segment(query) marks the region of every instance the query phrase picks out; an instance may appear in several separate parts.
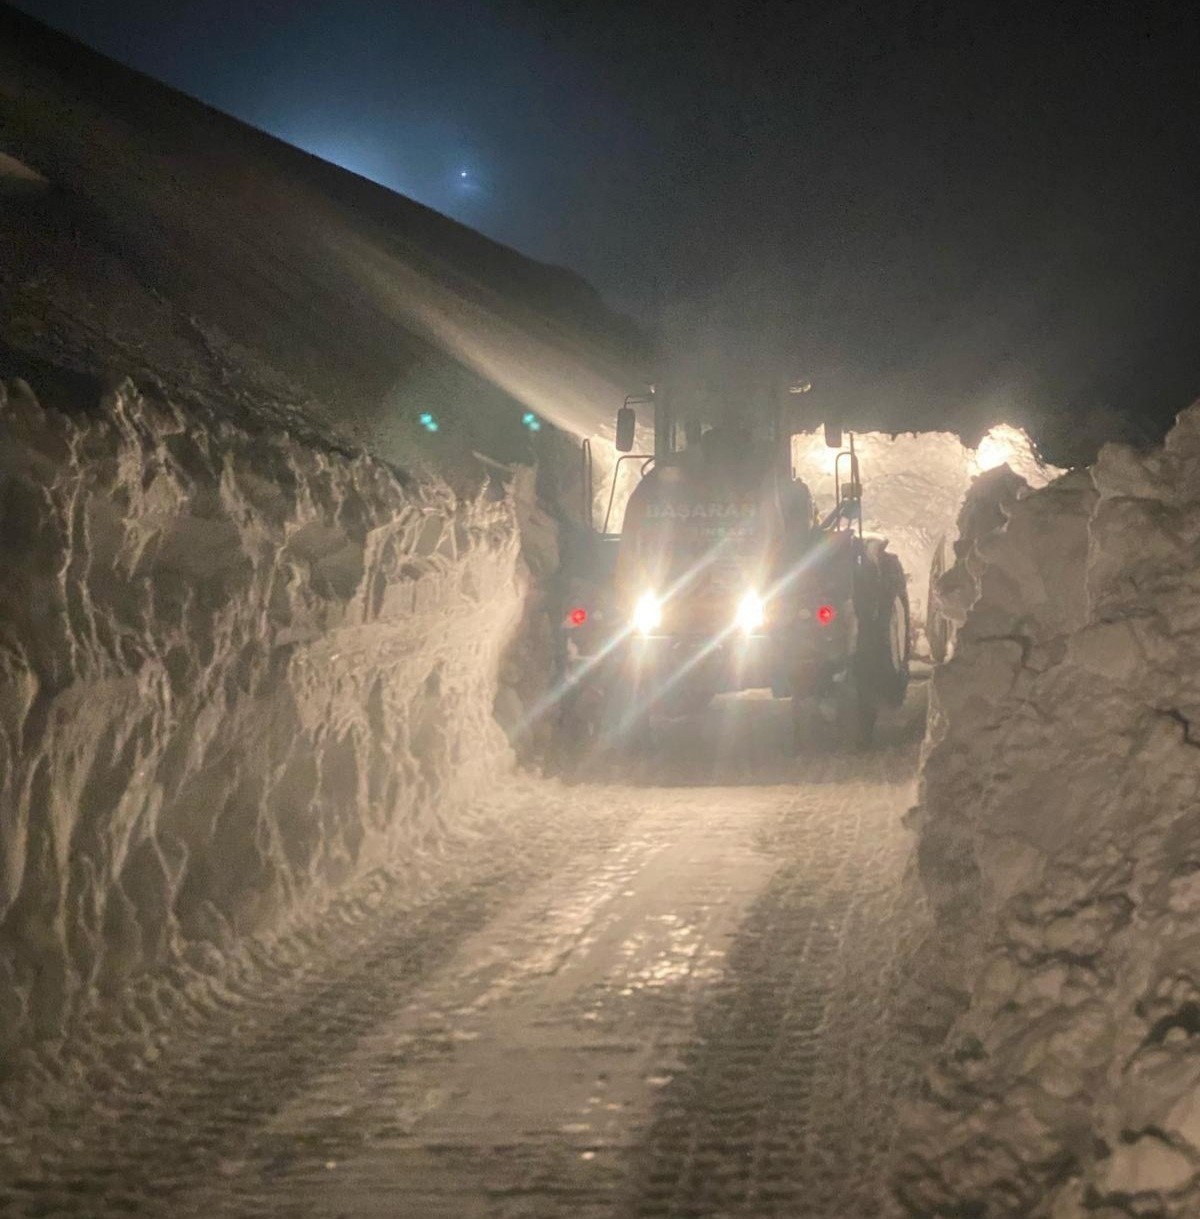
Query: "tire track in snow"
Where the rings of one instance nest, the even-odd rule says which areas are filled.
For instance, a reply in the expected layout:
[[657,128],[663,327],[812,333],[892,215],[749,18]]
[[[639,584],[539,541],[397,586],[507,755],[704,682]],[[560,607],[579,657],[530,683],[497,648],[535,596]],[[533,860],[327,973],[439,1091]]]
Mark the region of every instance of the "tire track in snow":
[[[887,1039],[889,1006],[880,991],[897,982],[905,923],[892,917],[878,926],[875,949],[862,961],[858,935],[886,914],[906,851],[893,788],[851,788],[835,802],[799,801],[786,813],[773,847],[790,860],[773,877],[737,933],[725,974],[697,1016],[696,1034],[679,1075],[664,1089],[642,1147],[625,1209],[636,1216],[867,1216],[884,1212],[893,1097],[911,1084],[915,1055],[881,1056],[873,1049]],[[849,988],[874,1003],[847,1005]],[[863,871],[873,867],[876,875],[864,885]],[[872,971],[868,985],[861,985],[863,971]]]
[[[537,818],[525,817],[511,846],[420,909],[406,909],[352,934],[287,985],[270,987],[143,1083],[133,1079],[101,1096],[101,1106],[37,1132],[51,1149],[0,1200],[4,1214],[84,1216],[419,1216],[423,1219],[608,1219],[613,1216],[879,1215],[894,1103],[908,1082],[908,1063],[890,1046],[892,990],[915,915],[901,903],[900,878],[908,844],[899,820],[910,798],[915,749],[902,738],[872,757],[780,758],[769,704],[744,717],[746,749],[725,741],[723,755],[681,729],[661,768],[683,786],[533,785]],[[703,787],[716,758],[786,786]]]
[[609,801],[601,818],[587,801],[579,801],[552,824],[545,820],[545,800],[556,787],[522,783],[499,789],[512,817],[511,831],[468,847],[457,875],[436,885],[422,902],[403,894],[391,909],[386,902],[376,918],[337,929],[319,943],[319,951],[284,976],[263,976],[260,990],[169,1039],[159,1062],[147,1071],[131,1045],[126,1053],[128,1074],[74,1063],[66,1079],[27,1121],[8,1124],[13,1133],[0,1140],[0,1217],[18,1219],[57,1215],[100,1219],[109,1215],[172,1216],[187,1213],[181,1200],[238,1164],[250,1138],[294,1097],[312,1088],[315,1080],[407,999],[430,971],[536,877],[560,864],[568,851],[601,852],[615,840],[634,808]]
[[[453,959],[302,1098],[279,1112],[259,1138],[238,1178],[197,1208],[276,1216],[405,1215],[450,1219],[472,1216],[609,1215],[657,1079],[675,1062],[690,1033],[696,1001],[716,974],[738,915],[776,865],[753,843],[753,827],[773,817],[779,794],[760,788],[731,806],[725,789],[654,794],[618,845],[598,858],[574,860],[465,941]],[[270,1190],[263,1179],[264,1162],[292,1147],[306,1149]],[[628,789],[607,789],[620,803],[632,797]]]

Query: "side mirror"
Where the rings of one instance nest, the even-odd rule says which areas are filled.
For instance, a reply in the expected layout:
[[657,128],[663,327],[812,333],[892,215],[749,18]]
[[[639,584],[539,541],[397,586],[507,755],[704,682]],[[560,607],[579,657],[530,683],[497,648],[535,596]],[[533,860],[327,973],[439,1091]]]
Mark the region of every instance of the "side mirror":
[[830,448],[841,449],[843,444],[843,433],[840,425],[828,423],[824,424],[824,437],[826,445]]
[[635,439],[636,419],[636,412],[631,406],[624,406],[618,410],[616,418],[616,432],[615,447],[618,452],[627,453],[633,449]]

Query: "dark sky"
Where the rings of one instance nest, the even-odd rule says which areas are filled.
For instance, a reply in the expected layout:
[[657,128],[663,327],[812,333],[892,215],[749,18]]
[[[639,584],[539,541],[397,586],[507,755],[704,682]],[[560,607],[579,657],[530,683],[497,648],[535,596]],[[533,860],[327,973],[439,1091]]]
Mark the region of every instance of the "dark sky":
[[589,246],[579,230],[600,225],[589,166],[622,164],[641,144],[637,122],[601,82],[589,87],[586,69],[565,50],[557,50],[483,0],[354,0],[338,4],[313,0],[125,0],[118,5],[85,0],[30,0],[17,6],[110,55],[327,159],[370,177],[540,258],[582,266]]
[[119,6],[67,0],[21,0],[21,7],[110,54],[309,150],[391,186],[535,256],[579,269],[619,306],[662,328],[682,383],[714,397],[756,392],[773,377],[801,373],[851,399],[890,396],[951,410],[966,400],[1009,414],[1055,411],[1077,418],[1105,407],[1164,418],[1200,392],[1200,104],[1197,27],[1191,5],[894,3],[652,3],[647,0],[351,0],[338,4],[301,0],[127,0]]

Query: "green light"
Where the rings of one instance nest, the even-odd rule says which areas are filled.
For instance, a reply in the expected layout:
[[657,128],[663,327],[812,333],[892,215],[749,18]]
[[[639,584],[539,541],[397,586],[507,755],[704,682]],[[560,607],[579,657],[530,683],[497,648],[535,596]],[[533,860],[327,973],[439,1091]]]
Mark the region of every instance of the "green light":
[[431,433],[439,431],[439,425],[434,415],[429,412],[424,412],[419,417],[418,421],[421,426]]
[[528,411],[523,414],[522,421],[523,425],[530,431],[537,432],[541,430],[542,425],[541,421],[535,413]]

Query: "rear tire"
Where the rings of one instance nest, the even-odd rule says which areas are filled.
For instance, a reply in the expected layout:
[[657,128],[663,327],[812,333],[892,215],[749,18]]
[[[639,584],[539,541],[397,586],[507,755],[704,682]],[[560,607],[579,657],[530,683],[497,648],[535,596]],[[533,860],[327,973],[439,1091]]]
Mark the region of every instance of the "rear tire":
[[872,703],[898,707],[904,703],[908,688],[911,653],[911,618],[903,571],[897,557],[885,554],[867,590],[855,600],[859,615],[859,629],[853,674],[859,687]]
[[907,594],[893,593],[890,602],[886,603],[877,628],[879,632],[875,684],[877,695],[891,707],[899,707],[905,700],[909,681],[911,644],[910,637],[910,614]]
[[869,691],[864,691],[849,672],[836,682],[822,696],[792,697],[791,704],[792,747],[794,755],[808,750],[826,753],[869,748],[873,742],[878,713],[878,703]]

